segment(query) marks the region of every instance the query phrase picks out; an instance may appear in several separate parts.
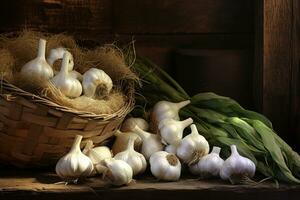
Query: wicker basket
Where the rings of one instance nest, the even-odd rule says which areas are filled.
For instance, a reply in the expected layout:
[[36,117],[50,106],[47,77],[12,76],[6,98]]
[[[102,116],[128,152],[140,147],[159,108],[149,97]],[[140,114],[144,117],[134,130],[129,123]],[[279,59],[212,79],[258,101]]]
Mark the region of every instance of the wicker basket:
[[129,98],[125,106],[113,114],[109,114],[98,115],[91,113],[81,112],[64,107],[54,103],[45,98],[27,92],[3,80],[1,84],[0,107],[0,162],[21,167],[28,167],[47,166],[55,164],[58,159],[69,150],[75,136],[78,134],[83,136],[82,147],[88,139],[92,140],[95,144],[99,144],[112,136],[114,132],[119,126],[126,115],[130,112],[134,104],[133,92],[134,94],[134,85],[130,82],[126,84],[125,93]]

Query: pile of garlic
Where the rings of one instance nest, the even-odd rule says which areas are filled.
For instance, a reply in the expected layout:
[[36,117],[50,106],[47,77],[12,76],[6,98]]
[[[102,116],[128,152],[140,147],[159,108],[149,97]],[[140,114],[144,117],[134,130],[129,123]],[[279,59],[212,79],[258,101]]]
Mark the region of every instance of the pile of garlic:
[[[113,83],[110,77],[102,70],[95,68],[91,68],[83,74],[83,75],[73,69],[74,65],[73,55],[65,48],[61,47],[55,49],[51,49],[46,61],[46,40],[40,38],[38,48],[38,54],[36,58],[30,61],[23,66],[20,72],[22,76],[30,78],[34,76],[42,80],[51,81],[55,87],[59,89],[61,93],[70,98],[75,98],[81,96],[82,94],[88,97],[97,99],[101,99],[109,94],[113,87]],[[60,71],[54,71],[52,67],[53,67],[54,63],[61,58],[62,60]]]
[[[122,125],[121,130],[117,130],[115,134],[116,138],[111,150],[106,146],[94,147],[91,141],[87,142],[82,154],[80,147],[80,142],[83,136],[76,136],[74,143],[69,153],[60,159],[56,166],[56,171],[58,175],[66,181],[76,181],[80,178],[84,178],[98,174],[102,174],[104,180],[113,185],[119,186],[129,184],[133,179],[133,177],[144,173],[148,167],[154,177],[162,181],[179,181],[182,170],[182,165],[187,165],[191,173],[198,177],[203,178],[220,177],[225,180],[229,180],[232,184],[241,182],[246,177],[250,178],[254,176],[255,172],[255,164],[247,158],[243,157],[239,154],[235,145],[231,145],[231,156],[224,161],[220,156],[221,147],[213,147],[209,155],[209,145],[205,138],[199,134],[196,125],[192,124],[193,120],[189,119],[179,121],[178,113],[179,109],[188,104],[189,101],[174,103],[164,101],[158,103],[153,110],[153,116],[162,121],[157,124],[160,134],[154,134],[149,131],[149,126],[148,122],[140,118],[127,118]],[[191,133],[183,137],[183,130],[190,125]]]

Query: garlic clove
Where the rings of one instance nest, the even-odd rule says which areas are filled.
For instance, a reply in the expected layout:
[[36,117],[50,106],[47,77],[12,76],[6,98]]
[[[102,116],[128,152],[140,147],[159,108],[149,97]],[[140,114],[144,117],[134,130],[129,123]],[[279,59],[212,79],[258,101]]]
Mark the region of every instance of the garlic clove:
[[43,80],[48,80],[53,77],[53,69],[49,65],[46,60],[45,58],[46,46],[46,40],[42,39],[39,40],[38,50],[38,54],[36,58],[28,62],[22,67],[21,72],[20,72],[22,76],[30,78],[35,77],[39,78]]
[[164,147],[159,136],[155,134],[152,134],[141,129],[136,125],[133,131],[142,138],[142,143],[141,152],[145,157],[148,160],[152,154],[156,153],[154,152],[162,151]]
[[220,177],[224,180],[228,180],[233,184],[242,182],[245,178],[252,178],[255,174],[256,167],[254,163],[249,159],[240,155],[237,150],[236,146],[231,144],[230,149],[231,147],[231,153],[230,157],[225,160],[223,165],[220,171]]
[[140,136],[133,132],[122,132],[118,130],[114,134],[116,138],[112,147],[112,151],[114,155],[125,150],[127,150],[126,149],[128,145],[128,141],[129,143],[130,138],[133,138],[135,142],[134,143],[134,149],[139,152],[142,145],[142,139]]
[[159,180],[170,181],[175,181],[179,180],[181,173],[181,164],[177,157],[173,154],[168,153],[163,151],[160,151],[155,153],[151,156],[149,160],[151,173]]
[[195,125],[193,123],[191,126],[191,133],[182,139],[179,143],[179,144],[177,148],[177,154],[176,154],[183,162],[188,164],[190,165],[195,163],[199,161],[200,158],[208,154],[209,150],[209,145],[207,141],[203,136],[199,134],[197,129]]
[[131,167],[133,171],[133,175],[141,174],[142,173],[146,170],[147,164],[145,157],[141,154],[135,151],[134,148],[134,140],[132,137],[129,141],[128,145],[126,150],[115,155],[114,158],[114,159],[118,160],[122,160],[129,164]]
[[84,178],[88,176],[92,173],[93,169],[93,164],[89,157],[88,157],[81,152],[80,147],[80,143],[82,139],[82,135],[77,135],[75,138],[74,142],[70,150],[66,155],[59,159],[59,161],[57,162],[55,170],[58,176],[66,181],[73,181],[78,179],[79,178]]
[[113,85],[112,79],[102,70],[95,68],[91,68],[83,74],[82,83],[83,91],[85,96],[102,99],[104,97],[108,95],[112,89]]
[[147,121],[141,118],[137,118],[131,117],[127,119],[123,122],[121,129],[121,131],[128,132],[134,131],[133,130],[135,126],[136,125],[140,126],[138,127],[145,131],[149,130],[149,125]]
[[215,177],[219,176],[220,171],[223,165],[224,161],[219,155],[221,148],[217,147],[213,147],[213,149],[211,153],[201,158],[198,163],[195,164],[190,166],[190,171],[194,174],[200,175],[201,178],[206,178]]
[[129,164],[122,160],[116,160],[112,158],[113,159],[105,159],[103,162],[103,166],[105,166],[107,168],[105,172],[103,174],[103,179],[107,181],[113,185],[119,186],[128,184],[132,181],[133,171]]
[[182,121],[178,121],[173,119],[166,119],[159,123],[159,127],[158,125],[160,136],[161,134],[162,140],[163,142],[169,144],[177,144],[182,138],[184,129],[194,122],[192,118],[188,118],[188,119]]

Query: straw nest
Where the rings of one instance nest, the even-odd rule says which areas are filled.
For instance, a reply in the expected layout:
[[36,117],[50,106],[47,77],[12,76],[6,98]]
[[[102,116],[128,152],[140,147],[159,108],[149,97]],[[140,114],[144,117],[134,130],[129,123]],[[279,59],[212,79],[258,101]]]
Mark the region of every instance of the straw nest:
[[[137,76],[130,70],[130,68],[126,62],[126,57],[121,50],[114,45],[106,45],[92,49],[88,49],[79,47],[73,37],[63,34],[57,34],[53,35],[25,30],[19,33],[3,35],[0,38],[0,70],[1,80],[4,80],[30,93],[43,97],[59,105],[71,108],[79,111],[90,112],[96,114],[110,114],[115,112],[121,108],[129,100],[126,98],[132,98],[124,94],[123,89],[123,84],[131,80],[134,82],[137,80]],[[21,76],[19,72],[24,64],[36,57],[37,53],[38,42],[40,38],[47,39],[47,44],[46,57],[51,48],[66,47],[72,54],[74,58],[74,69],[82,74],[92,67],[102,69],[110,76],[113,81],[114,85],[112,92],[103,99],[94,99],[84,96],[73,99],[68,98],[49,82],[43,81],[36,77],[32,77],[29,79]],[[57,61],[52,68],[59,70],[61,61]]]

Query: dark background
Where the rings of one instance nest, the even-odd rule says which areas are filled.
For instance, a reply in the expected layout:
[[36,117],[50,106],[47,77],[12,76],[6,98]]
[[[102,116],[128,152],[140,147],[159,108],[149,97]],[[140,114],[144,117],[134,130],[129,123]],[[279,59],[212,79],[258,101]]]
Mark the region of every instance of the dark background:
[[66,32],[73,35],[86,44],[92,44],[94,40],[99,44],[117,41],[124,44],[128,43],[134,37],[138,54],[146,56],[165,69],[180,82],[191,95],[203,91],[211,91],[234,98],[244,107],[262,112],[272,120],[278,133],[294,147],[299,146],[300,137],[299,116],[299,57],[298,53],[299,13],[298,0],[134,0],[38,0],[8,1],[1,1],[0,14],[0,32],[18,31],[24,28],[53,32]]

